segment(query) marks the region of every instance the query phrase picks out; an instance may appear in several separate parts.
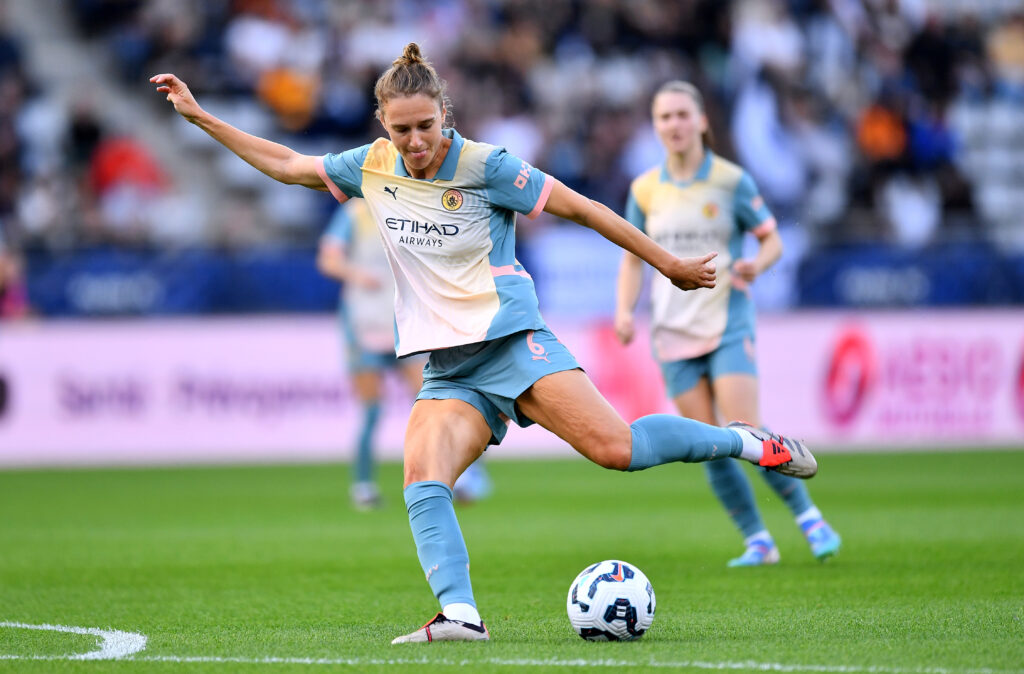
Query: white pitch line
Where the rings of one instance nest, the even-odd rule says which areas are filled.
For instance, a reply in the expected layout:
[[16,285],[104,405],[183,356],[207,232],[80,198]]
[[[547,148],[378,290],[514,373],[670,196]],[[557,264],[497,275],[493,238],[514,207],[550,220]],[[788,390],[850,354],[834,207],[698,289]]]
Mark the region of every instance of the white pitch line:
[[377,666],[421,665],[474,667],[483,664],[505,666],[538,667],[618,668],[636,666],[667,669],[735,670],[750,670],[768,672],[811,672],[821,674],[1024,674],[1024,670],[1000,670],[988,668],[974,668],[962,669],[935,667],[908,668],[879,666],[791,664],[749,661],[708,662],[704,661],[633,661],[613,659],[560,659],[486,658],[457,660],[423,657],[411,658],[365,658],[244,657],[196,656],[141,656],[135,655],[146,648],[147,637],[141,634],[122,631],[46,624],[38,625],[15,622],[0,622],[0,627],[41,630],[93,635],[102,638],[99,649],[82,654],[56,655],[12,655],[0,654],[0,660],[116,660],[138,662],[265,664]]
[[539,659],[489,658],[456,660],[425,658],[307,658],[267,657],[259,658],[203,656],[138,656],[129,660],[186,663],[288,664],[372,666],[421,665],[450,666],[477,666],[481,664],[530,667],[603,667],[607,668],[642,667],[673,669],[734,670],[752,670],[770,672],[814,672],[826,674],[1024,674],[1024,670],[1001,670],[986,668],[960,669],[933,667],[909,668],[878,666],[791,664],[749,661],[723,662],[688,661],[634,661],[610,659]]
[[[82,654],[55,656],[29,656],[32,659],[104,660],[125,658],[146,648],[147,637],[141,634],[121,631],[48,624],[29,624],[17,622],[0,622],[1,627],[62,632],[66,633],[85,634],[100,637],[99,649]],[[0,655],[1,659],[17,659],[17,656]]]

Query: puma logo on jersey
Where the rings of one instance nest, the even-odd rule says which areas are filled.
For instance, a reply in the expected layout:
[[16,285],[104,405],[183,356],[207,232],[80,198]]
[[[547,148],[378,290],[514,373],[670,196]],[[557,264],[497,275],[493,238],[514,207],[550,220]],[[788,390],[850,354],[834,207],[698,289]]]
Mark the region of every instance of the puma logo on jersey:
[[390,194],[396,201],[397,199],[397,187],[394,188],[390,188],[386,186],[385,185],[384,190],[385,192]]

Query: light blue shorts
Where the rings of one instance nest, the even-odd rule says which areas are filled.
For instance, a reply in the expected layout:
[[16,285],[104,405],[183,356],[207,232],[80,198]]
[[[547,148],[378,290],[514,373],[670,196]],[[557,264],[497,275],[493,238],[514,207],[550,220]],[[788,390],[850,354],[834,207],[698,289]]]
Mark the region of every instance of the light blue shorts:
[[489,444],[499,444],[507,431],[509,419],[522,427],[534,424],[532,420],[520,413],[516,405],[516,399],[539,379],[549,374],[579,368],[579,364],[569,351],[548,329],[525,331],[483,342],[432,351],[424,371],[424,384],[416,399],[458,399],[469,403],[481,413],[493,432]]
[[748,374],[756,377],[758,373],[755,358],[753,334],[747,332],[726,336],[721,344],[713,351],[697,358],[661,363],[661,369],[669,397],[673,398],[688,391],[697,385],[701,377],[707,376],[711,382],[723,375],[738,374]]

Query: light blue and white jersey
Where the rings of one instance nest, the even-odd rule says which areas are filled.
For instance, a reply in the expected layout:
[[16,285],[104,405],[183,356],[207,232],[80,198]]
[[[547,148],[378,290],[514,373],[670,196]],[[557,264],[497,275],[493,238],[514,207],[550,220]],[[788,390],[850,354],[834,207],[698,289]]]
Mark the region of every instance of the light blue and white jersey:
[[443,130],[452,143],[436,177],[428,181],[410,177],[395,146],[387,139],[338,154],[324,155],[320,176],[339,202],[355,196],[364,198],[384,241],[384,246],[395,280],[395,350],[399,356],[488,340],[526,330],[544,328],[532,279],[515,258],[515,220],[517,211],[534,218],[541,212],[553,186],[553,179],[499,147],[464,139],[453,129]]
[[752,336],[754,327],[753,305],[745,284],[729,272],[733,263],[741,256],[743,235],[750,232],[760,237],[775,229],[776,221],[765,204],[753,179],[739,166],[708,151],[692,182],[677,182],[672,179],[665,165],[652,168],[632,181],[625,218],[678,258],[699,256],[718,250],[716,288],[682,291],[660,274],[652,279],[652,343],[655,356],[662,363],[699,357],[716,349],[728,332],[746,332]]
[[380,281],[379,287],[371,289],[347,282],[342,285],[339,309],[342,313],[350,345],[357,345],[360,349],[377,353],[389,353],[393,350],[394,334],[393,308],[395,287],[391,270],[379,233],[365,201],[358,199],[353,199],[339,206],[335,211],[322,237],[323,240],[343,248],[348,262],[364,270]]

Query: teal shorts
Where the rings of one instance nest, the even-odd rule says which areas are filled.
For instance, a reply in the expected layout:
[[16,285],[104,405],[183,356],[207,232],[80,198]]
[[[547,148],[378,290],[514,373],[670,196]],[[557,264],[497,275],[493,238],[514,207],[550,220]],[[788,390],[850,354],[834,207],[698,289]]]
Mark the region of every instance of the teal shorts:
[[534,331],[525,331],[487,341],[432,351],[424,371],[424,384],[416,399],[456,399],[466,401],[481,413],[493,432],[489,444],[498,445],[505,436],[510,419],[522,428],[534,424],[532,420],[520,413],[515,400],[543,376],[580,367],[569,351],[547,328]]
[[747,332],[727,336],[715,350],[697,358],[661,363],[662,372],[669,397],[673,398],[688,391],[697,385],[700,379],[705,376],[712,382],[720,376],[734,374],[747,374],[757,377],[753,335]]

